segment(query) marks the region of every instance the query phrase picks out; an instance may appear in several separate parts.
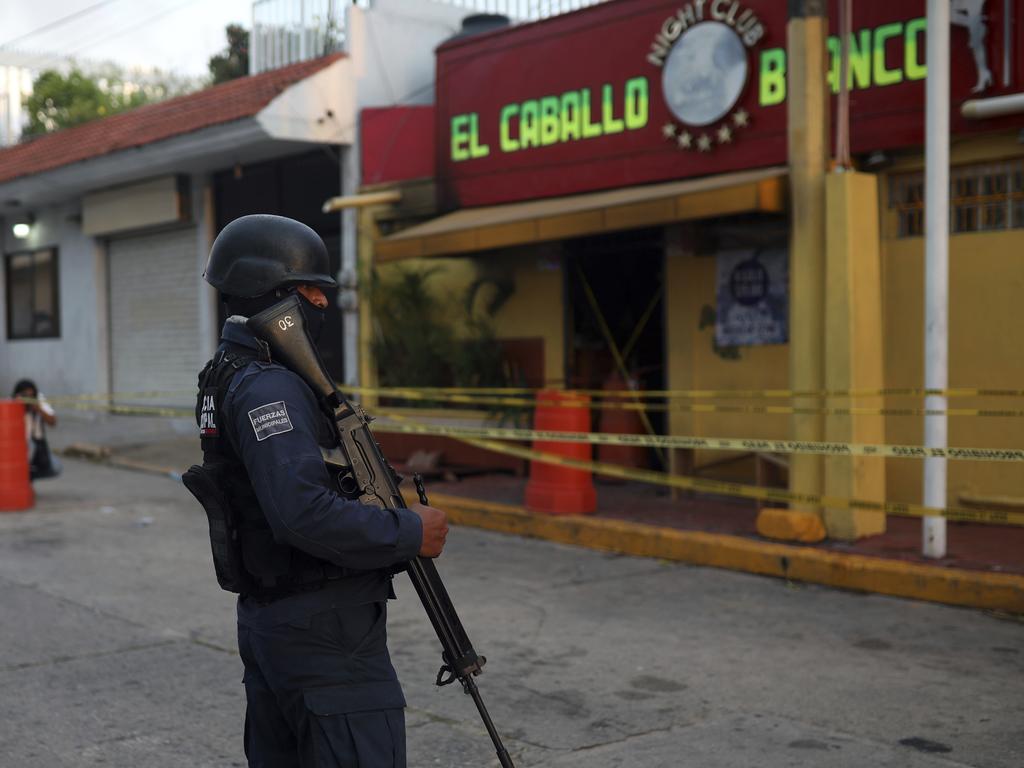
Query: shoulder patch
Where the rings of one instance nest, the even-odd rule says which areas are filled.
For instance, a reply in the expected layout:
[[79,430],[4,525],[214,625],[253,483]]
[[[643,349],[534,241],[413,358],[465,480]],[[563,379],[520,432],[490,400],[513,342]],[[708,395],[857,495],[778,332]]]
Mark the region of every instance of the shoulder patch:
[[284,401],[278,401],[260,406],[247,412],[258,441],[261,441],[275,435],[287,432],[293,429]]
[[220,436],[216,422],[216,401],[217,387],[204,389],[201,404],[200,422],[199,424],[201,437],[206,438],[216,438]]

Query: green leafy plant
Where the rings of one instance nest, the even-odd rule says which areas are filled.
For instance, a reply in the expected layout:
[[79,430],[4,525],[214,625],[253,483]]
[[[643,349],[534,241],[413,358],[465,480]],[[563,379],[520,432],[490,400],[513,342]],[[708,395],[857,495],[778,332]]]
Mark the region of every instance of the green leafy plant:
[[[385,278],[375,271],[369,281],[373,318],[373,336],[372,347],[377,366],[379,385],[386,387],[500,387],[517,386],[508,369],[491,318],[515,289],[510,281],[496,281],[496,296],[479,312],[474,309],[476,296],[483,282],[479,280],[470,285],[462,298],[441,296],[430,288],[431,279],[444,271],[441,267],[422,270],[399,268],[394,270]],[[520,415],[522,409],[485,406],[484,409],[503,420]],[[443,401],[418,401],[425,405],[451,407],[455,404]]]

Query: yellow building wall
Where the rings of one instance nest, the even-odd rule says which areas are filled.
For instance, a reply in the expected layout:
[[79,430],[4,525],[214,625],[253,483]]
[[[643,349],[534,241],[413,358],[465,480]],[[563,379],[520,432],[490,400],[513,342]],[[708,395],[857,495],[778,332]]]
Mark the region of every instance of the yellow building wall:
[[[511,281],[515,290],[491,319],[498,339],[537,337],[543,339],[545,380],[551,386],[562,386],[564,382],[564,305],[562,272],[556,251],[551,247],[534,247],[495,252],[469,257],[411,259],[378,265],[379,274],[386,280],[397,270],[434,271],[427,283],[433,294],[441,299],[448,312],[447,320],[458,329],[465,323],[465,296],[472,283],[481,278]],[[493,285],[484,285],[477,294],[475,306],[479,308],[493,295]]]
[[546,385],[563,388],[565,381],[565,324],[563,274],[556,250],[534,248],[504,253],[485,265],[488,269],[511,275],[516,290],[495,316],[495,328],[499,338],[541,337],[544,342],[544,370]]
[[[949,387],[954,388],[1001,388],[1024,389],[1024,322],[1020,319],[1024,300],[1024,228],[983,233],[953,234],[949,241]],[[897,238],[896,213],[888,208],[888,183],[883,182],[882,243],[885,371],[886,387],[923,387],[924,373],[923,337],[925,238]],[[1014,464],[996,462],[950,461],[948,465],[948,499],[951,504],[958,503],[962,494],[1024,497],[1024,473]],[[949,417],[949,446],[965,447],[1024,448],[1024,419],[1011,417]],[[1010,136],[984,138],[954,145],[950,165],[1019,158],[1024,154],[1015,132]],[[890,458],[887,462],[888,497],[897,501],[920,502],[922,495],[922,461]],[[888,416],[885,439],[893,444],[920,444],[923,440],[923,417]],[[1024,400],[1017,398],[950,398],[949,407],[1024,410]],[[923,168],[923,156],[917,155],[893,165],[887,175]],[[922,407],[920,398],[888,398],[888,407]]]
[[[667,364],[667,388],[679,390],[707,389],[730,390],[786,389],[789,385],[789,345],[769,345],[740,347],[738,359],[726,359],[714,351],[714,324],[700,328],[703,307],[716,307],[716,261],[713,255],[698,255],[670,234],[666,257],[665,282],[665,329]],[[684,410],[672,410],[669,421],[670,434],[738,438],[788,438],[790,434],[790,417],[783,415],[697,413]],[[788,405],[787,400],[727,400],[715,399],[715,403],[757,406],[764,405]],[[704,451],[695,456],[697,465],[725,458],[727,453]],[[674,400],[681,405],[713,402],[709,400]]]

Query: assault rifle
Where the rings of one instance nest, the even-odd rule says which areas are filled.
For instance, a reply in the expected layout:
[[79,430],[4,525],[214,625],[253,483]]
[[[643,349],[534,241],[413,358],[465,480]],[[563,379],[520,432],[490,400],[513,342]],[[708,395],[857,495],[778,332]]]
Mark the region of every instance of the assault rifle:
[[[368,426],[371,420],[360,405],[348,401],[338,392],[305,328],[299,297],[292,295],[249,319],[247,325],[257,338],[268,346],[272,358],[300,376],[313,391],[321,405],[332,419],[336,429],[344,461],[328,463],[337,491],[345,497],[383,508],[407,508],[399,489],[400,478],[384,456]],[[408,563],[408,574],[442,646],[442,664],[435,682],[440,687],[458,680],[466,694],[471,695],[495,747],[501,768],[515,768],[484,705],[474,678],[481,673],[486,658],[476,652],[460,620],[433,561],[422,557],[417,557]],[[417,476],[417,489],[421,503],[428,503],[422,484]]]

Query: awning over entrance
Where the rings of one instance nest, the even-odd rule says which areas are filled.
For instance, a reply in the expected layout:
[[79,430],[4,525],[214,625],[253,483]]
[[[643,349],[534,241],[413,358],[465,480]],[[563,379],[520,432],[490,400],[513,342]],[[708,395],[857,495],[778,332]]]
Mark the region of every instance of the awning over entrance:
[[381,261],[418,257],[459,254],[636,228],[663,225],[681,221],[748,212],[783,212],[786,208],[785,182],[787,170],[781,166],[765,169],[557,198],[462,210],[410,228],[378,241],[376,245],[376,260]]

